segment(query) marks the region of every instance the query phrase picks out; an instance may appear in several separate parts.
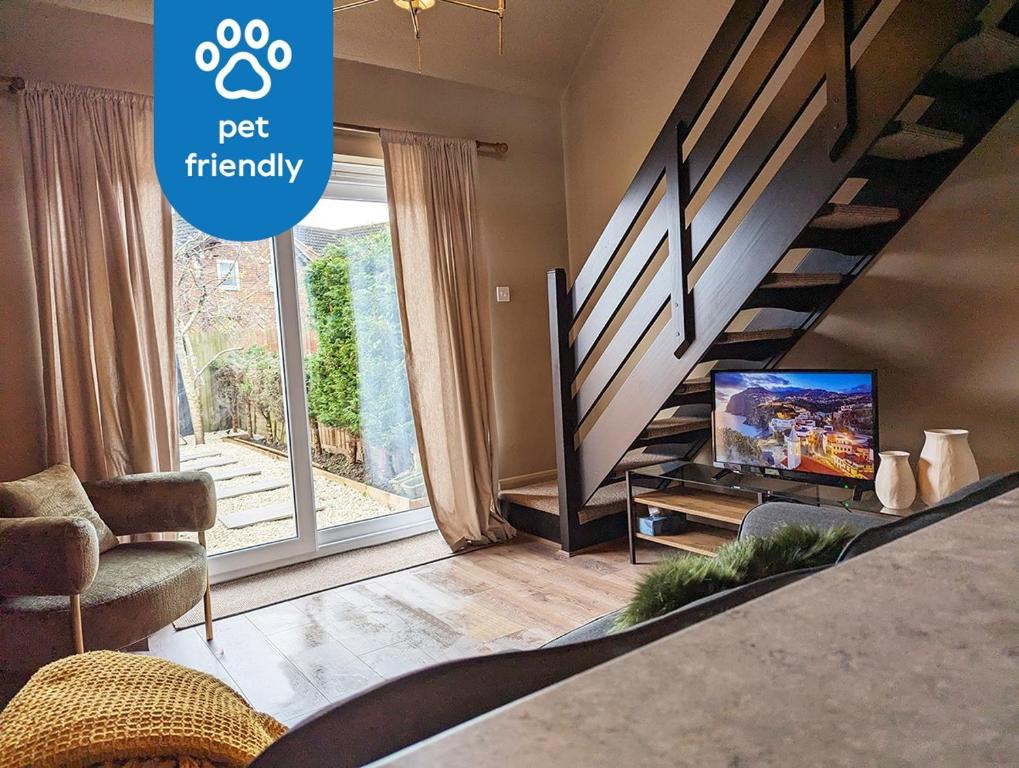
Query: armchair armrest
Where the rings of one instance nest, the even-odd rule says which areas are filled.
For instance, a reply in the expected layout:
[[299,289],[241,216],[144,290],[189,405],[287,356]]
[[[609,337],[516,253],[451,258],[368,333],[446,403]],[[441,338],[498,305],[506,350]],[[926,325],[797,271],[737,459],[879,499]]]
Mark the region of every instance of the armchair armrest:
[[84,591],[92,582],[97,572],[99,560],[99,545],[95,527],[86,519],[68,517],[0,518],[0,595],[11,596],[54,595],[76,595]]
[[116,535],[168,532],[199,532],[207,530],[216,523],[216,498],[213,480],[207,472],[188,471],[130,475],[103,481],[85,483],[84,487],[98,513]]

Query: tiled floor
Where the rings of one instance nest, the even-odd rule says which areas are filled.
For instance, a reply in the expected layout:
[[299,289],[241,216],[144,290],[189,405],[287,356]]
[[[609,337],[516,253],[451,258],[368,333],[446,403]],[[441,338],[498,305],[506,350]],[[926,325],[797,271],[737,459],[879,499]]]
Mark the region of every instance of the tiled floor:
[[214,642],[206,644],[202,626],[182,631],[165,630],[150,639],[150,653],[214,674],[242,693],[253,706],[291,724],[322,707],[383,680],[442,660],[514,649],[534,648],[567,631],[625,604],[634,583],[649,566],[629,566],[624,545],[612,545],[567,559],[558,554],[558,546],[523,534],[514,541],[216,621]]

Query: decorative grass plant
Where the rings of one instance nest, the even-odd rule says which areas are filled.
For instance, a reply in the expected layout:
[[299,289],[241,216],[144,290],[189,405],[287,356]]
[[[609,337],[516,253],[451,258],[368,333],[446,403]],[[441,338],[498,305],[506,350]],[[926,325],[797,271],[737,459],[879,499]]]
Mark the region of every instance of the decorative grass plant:
[[667,613],[701,598],[775,574],[833,563],[856,532],[844,525],[824,530],[809,526],[785,525],[766,537],[754,537],[733,541],[720,548],[715,558],[688,556],[673,557],[661,563],[638,584],[634,598],[622,611],[615,624],[616,632]]

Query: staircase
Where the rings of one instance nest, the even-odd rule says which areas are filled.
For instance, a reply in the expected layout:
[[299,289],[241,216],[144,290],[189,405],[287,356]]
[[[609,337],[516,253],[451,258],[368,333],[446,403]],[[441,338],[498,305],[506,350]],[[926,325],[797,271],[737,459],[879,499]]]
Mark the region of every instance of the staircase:
[[695,455],[710,437],[710,368],[773,368],[864,269],[1019,97],[1019,8],[1012,2],[969,0],[753,0],[737,0],[572,286],[561,269],[548,273],[558,479],[501,492],[504,513],[519,528],[559,542],[567,553],[625,533],[625,470]]

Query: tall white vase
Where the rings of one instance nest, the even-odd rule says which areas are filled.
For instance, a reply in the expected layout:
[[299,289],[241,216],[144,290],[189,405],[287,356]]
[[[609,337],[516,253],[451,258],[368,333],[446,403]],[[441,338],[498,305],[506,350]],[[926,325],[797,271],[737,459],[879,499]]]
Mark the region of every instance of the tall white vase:
[[908,462],[909,453],[904,451],[884,451],[879,454],[880,462],[875,479],[875,492],[884,507],[893,510],[904,510],[909,508],[915,500],[917,488],[913,474]]
[[918,466],[919,488],[921,499],[928,505],[935,504],[955,491],[979,479],[978,467],[968,441],[969,431],[962,429],[925,430],[926,440],[920,455]]

